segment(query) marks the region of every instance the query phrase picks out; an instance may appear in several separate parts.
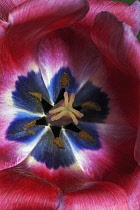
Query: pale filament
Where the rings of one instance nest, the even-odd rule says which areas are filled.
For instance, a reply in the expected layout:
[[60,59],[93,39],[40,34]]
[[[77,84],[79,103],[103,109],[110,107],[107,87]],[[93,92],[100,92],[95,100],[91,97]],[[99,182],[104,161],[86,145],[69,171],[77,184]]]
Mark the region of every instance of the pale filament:
[[71,118],[73,122],[74,122],[77,126],[78,122],[77,118],[82,118],[84,115],[80,112],[72,107],[72,105],[75,99],[75,95],[76,94],[72,93],[69,98],[68,96],[68,92],[64,92],[64,101],[62,105],[63,106],[61,106],[49,111],[49,113],[55,115],[50,119],[53,121],[58,120],[65,116],[67,116]]

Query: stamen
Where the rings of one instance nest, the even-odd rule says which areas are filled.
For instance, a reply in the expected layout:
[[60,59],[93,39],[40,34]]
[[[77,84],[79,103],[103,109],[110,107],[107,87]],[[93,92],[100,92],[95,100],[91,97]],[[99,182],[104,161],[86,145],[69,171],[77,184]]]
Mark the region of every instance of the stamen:
[[72,106],[72,105],[75,99],[75,94],[73,92],[70,96],[69,102],[69,106],[73,107]]
[[36,132],[32,130],[30,130],[26,131],[30,134],[35,135],[36,133]]
[[90,140],[94,141],[95,139],[86,131],[83,130],[79,132],[79,136],[83,139]]
[[64,92],[64,102],[62,104],[62,106],[61,106],[49,111],[50,114],[54,114],[54,115],[51,119],[52,121],[61,119],[62,117],[66,117],[71,118],[73,122],[74,122],[77,126],[78,122],[77,118],[82,118],[84,115],[77,110],[72,107],[73,101],[74,103],[75,95],[76,94],[72,93],[69,98],[68,96],[68,92]]
[[31,130],[28,130],[28,129],[36,124],[36,121],[33,121],[29,123],[25,125],[24,126],[23,128],[25,131],[26,129],[28,133],[34,135],[36,134],[35,131]]
[[70,79],[68,74],[66,73],[67,72],[63,73],[61,78],[60,83],[62,87],[62,88],[66,88],[69,84]]
[[31,127],[35,125],[36,123],[36,121],[33,121],[29,123],[25,125],[24,125],[23,129],[26,130]]
[[65,105],[67,108],[68,104],[68,92],[64,92],[64,99]]
[[82,106],[84,108],[97,110],[95,111],[101,111],[101,109],[100,105],[94,102],[90,101],[83,103]]
[[34,98],[40,100],[38,101],[42,101],[42,94],[41,94],[37,92],[27,92],[34,97]]
[[58,148],[65,149],[65,148],[62,141],[60,137],[56,137],[53,142]]

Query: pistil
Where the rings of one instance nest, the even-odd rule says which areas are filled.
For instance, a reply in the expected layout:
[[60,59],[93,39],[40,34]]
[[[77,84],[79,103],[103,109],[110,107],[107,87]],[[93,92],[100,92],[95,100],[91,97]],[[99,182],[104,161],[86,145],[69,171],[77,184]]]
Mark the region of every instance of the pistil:
[[53,121],[61,119],[62,117],[66,117],[71,118],[73,122],[77,125],[78,123],[78,119],[76,118],[82,118],[84,115],[80,112],[72,107],[73,103],[75,99],[75,95],[76,94],[72,93],[69,98],[68,96],[68,92],[64,92],[64,103],[63,101],[62,106],[56,108],[49,111],[50,114],[54,114],[53,115],[51,119],[51,121]]

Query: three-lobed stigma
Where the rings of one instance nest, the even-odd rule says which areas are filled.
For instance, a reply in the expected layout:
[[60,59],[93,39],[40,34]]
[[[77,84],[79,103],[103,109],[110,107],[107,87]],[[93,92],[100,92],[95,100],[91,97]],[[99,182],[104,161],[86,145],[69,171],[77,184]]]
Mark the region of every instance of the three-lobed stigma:
[[62,117],[66,117],[71,118],[73,122],[77,125],[78,123],[78,119],[76,118],[82,118],[84,115],[80,112],[78,110],[74,109],[72,105],[75,99],[75,95],[76,94],[72,93],[69,98],[68,96],[68,92],[64,92],[64,100],[60,107],[55,108],[49,111],[50,114],[54,114],[53,115],[51,119],[51,121],[53,121],[61,119]]

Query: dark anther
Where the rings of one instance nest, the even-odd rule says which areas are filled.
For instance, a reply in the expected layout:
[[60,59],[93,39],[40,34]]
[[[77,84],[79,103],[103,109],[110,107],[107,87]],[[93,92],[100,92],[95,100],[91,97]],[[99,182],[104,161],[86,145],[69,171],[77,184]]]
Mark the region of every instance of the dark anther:
[[66,88],[69,84],[70,80],[68,73],[64,72],[62,75],[60,82],[60,83],[62,87],[62,88]]
[[67,125],[64,127],[64,128],[72,131],[78,133],[81,131],[78,127],[71,123]]

